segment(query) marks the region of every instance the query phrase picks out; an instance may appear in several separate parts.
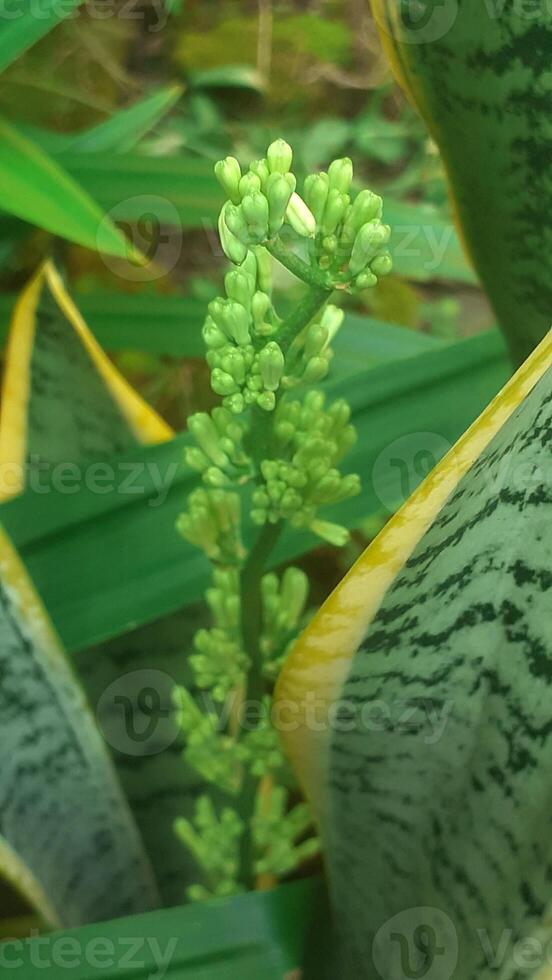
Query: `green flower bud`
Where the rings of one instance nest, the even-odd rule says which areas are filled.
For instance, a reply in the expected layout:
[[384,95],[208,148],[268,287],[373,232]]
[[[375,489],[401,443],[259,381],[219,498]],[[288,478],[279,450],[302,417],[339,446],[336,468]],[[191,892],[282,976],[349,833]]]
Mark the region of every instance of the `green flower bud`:
[[312,532],[336,547],[342,547],[349,541],[349,533],[347,529],[339,525],[327,521],[319,520],[313,520],[310,525],[310,529]]
[[361,227],[368,222],[374,219],[381,219],[382,215],[383,203],[382,198],[369,190],[363,190],[357,196],[353,202],[350,210],[346,217],[343,230],[343,238],[348,242],[352,243]]
[[256,276],[258,289],[270,295],[272,292],[272,258],[267,249],[262,246],[257,246],[254,251],[255,259],[256,257],[257,272]]
[[265,388],[272,392],[277,390],[282,376],[285,363],[285,358],[278,344],[274,342],[269,342],[260,352],[258,358],[259,367],[263,383]]
[[266,159],[254,160],[250,165],[250,171],[259,178],[262,191],[266,190],[267,181],[270,175],[270,170]]
[[321,224],[321,229],[324,236],[332,235],[344,218],[349,202],[348,196],[344,194],[335,188],[329,190],[327,199]]
[[246,196],[262,191],[261,190],[261,182],[258,176],[252,173],[246,173],[241,179],[239,183],[239,192],[242,200]]
[[234,204],[239,204],[241,199],[239,188],[239,182],[241,178],[241,169],[239,163],[234,157],[229,156],[224,160],[219,161],[215,164],[214,171],[216,176],[223,189],[227,195]]
[[330,188],[335,188],[342,193],[347,194],[351,186],[353,175],[353,166],[352,161],[348,158],[338,159],[333,161],[328,170],[328,175],[330,184]]
[[257,403],[261,409],[265,411],[270,412],[274,410],[276,402],[274,392],[270,391],[265,391],[259,395],[257,399]]
[[374,258],[370,264],[370,269],[373,274],[379,278],[388,275],[391,271],[393,266],[391,255],[388,253],[384,253]]
[[205,471],[210,466],[210,461],[202,450],[197,447],[187,447],[185,451],[185,463],[191,468],[201,473]]
[[222,396],[230,395],[238,391],[238,387],[232,376],[218,368],[216,368],[212,371],[211,378],[211,386],[214,392]]
[[332,255],[336,253],[338,246],[338,240],[335,235],[325,236],[322,242],[322,247],[325,252]]
[[388,241],[390,232],[389,226],[383,225],[377,218],[371,220],[362,226],[355,239],[349,264],[349,268],[351,275],[356,276],[359,272],[363,271],[370,261],[375,257],[375,253]]
[[286,219],[296,233],[303,237],[314,237],[316,230],[316,221],[314,216],[306,204],[298,194],[294,192],[291,196],[285,215]]
[[282,577],[282,587],[281,591],[282,599],[281,603],[282,607],[285,612],[286,628],[290,630],[296,627],[302,614],[307,601],[309,590],[309,583],[308,576],[301,569],[294,567],[289,567],[285,571]]
[[356,277],[354,284],[357,290],[362,290],[371,288],[377,284],[378,280],[376,276],[370,270],[365,270]]
[[222,316],[223,325],[226,332],[239,346],[244,346],[250,343],[250,317],[246,308],[239,303],[233,300],[228,300],[223,309]]
[[188,420],[188,429],[201,449],[217,467],[224,467],[228,465],[229,461],[226,455],[221,449],[219,443],[219,434],[213,421],[208,414],[204,412],[193,414]]
[[284,174],[291,170],[293,156],[293,152],[290,146],[282,139],[278,139],[269,146],[267,153],[268,166],[271,173],[279,173]]
[[218,229],[221,245],[225,255],[232,262],[239,265],[245,258],[247,253],[247,249],[243,242],[231,232],[226,222],[226,218],[228,202],[220,213],[218,221]]
[[329,364],[327,359],[322,356],[317,356],[311,358],[307,363],[302,376],[302,382],[310,384],[317,383],[325,378],[329,369]]
[[202,333],[203,339],[207,347],[214,349],[220,348],[227,343],[227,337],[217,325],[211,316],[208,315],[202,328]]
[[283,223],[285,214],[292,195],[292,190],[287,180],[280,174],[273,174],[269,180],[267,186],[267,195],[269,207],[269,226],[270,234],[273,235],[279,231]]
[[241,209],[246,222],[250,238],[258,242],[260,242],[267,238],[268,233],[269,211],[269,206],[266,196],[260,192],[255,192],[244,197],[242,202]]
[[242,266],[240,268],[227,273],[224,280],[226,293],[229,298],[239,303],[248,310],[252,297],[255,290],[255,279],[248,273],[242,270]]
[[230,349],[226,355],[221,360],[220,368],[227,373],[231,375],[240,387],[244,384],[246,373],[246,366],[244,358],[240,351],[235,349]]
[[318,225],[322,220],[329,191],[329,179],[327,174],[324,172],[310,175],[305,179],[304,188],[304,198]]
[[235,393],[225,398],[224,402],[225,405],[232,414],[237,415],[241,414],[245,410],[244,396],[240,393]]
[[254,282],[256,283],[257,275],[257,262],[255,253],[255,249],[248,249],[244,260],[240,267],[240,272],[250,275]]
[[304,351],[304,355],[307,360],[318,355],[323,351],[327,344],[329,339],[329,331],[320,323],[312,323],[309,327],[306,334]]
[[243,259],[247,253],[246,245],[250,240],[248,225],[241,206],[235,206],[231,204],[227,204],[225,212],[225,222],[232,235],[240,241],[244,247]]
[[230,486],[231,482],[224,472],[217,467],[210,467],[204,474],[204,479],[206,484],[213,487],[223,487]]
[[251,311],[253,319],[256,325],[263,323],[271,306],[271,302],[269,297],[265,292],[257,291],[252,298],[251,303]]
[[328,343],[331,343],[344,322],[344,311],[332,304],[329,304],[324,311],[320,322],[328,332]]

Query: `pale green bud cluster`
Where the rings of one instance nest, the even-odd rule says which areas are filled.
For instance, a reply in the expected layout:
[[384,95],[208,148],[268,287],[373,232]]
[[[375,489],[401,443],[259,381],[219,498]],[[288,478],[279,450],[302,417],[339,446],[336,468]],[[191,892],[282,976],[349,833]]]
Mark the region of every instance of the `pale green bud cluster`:
[[[240,267],[228,273],[225,278],[226,298],[217,298],[209,304],[207,317],[203,327],[203,337],[207,347],[207,361],[211,369],[211,384],[214,391],[222,397],[224,407],[234,415],[241,414],[247,407],[255,404],[267,411],[272,411],[276,403],[276,395],[284,373],[285,361],[283,353],[274,337],[277,333],[279,324],[270,296],[270,257],[262,247],[248,252],[245,260]],[[218,466],[218,470],[225,471],[225,466]]]
[[213,625],[210,629],[201,629],[194,635],[194,652],[189,659],[197,686],[204,690],[208,690],[215,702],[224,702],[228,696],[242,684],[249,661],[242,647],[240,616],[239,575],[237,569],[227,569],[215,568],[213,574],[213,586],[206,591],[206,598],[211,614]]
[[[224,278],[224,295],[211,301],[202,331],[213,389],[223,402],[209,413],[199,411],[188,420],[193,443],[184,450],[187,464],[201,475],[203,485],[190,494],[188,510],[177,523],[182,535],[206,554],[214,566],[212,583],[206,594],[211,623],[196,633],[190,659],[195,695],[181,686],[175,693],[175,705],[185,741],[185,762],[231,801],[247,787],[239,807],[216,808],[207,796],[199,799],[194,819],[177,820],[176,831],[203,871],[203,881],[187,892],[193,900],[236,893],[241,873],[248,882],[252,874],[284,876],[318,852],[320,842],[312,837],[308,807],[291,805],[288,787],[293,784],[272,719],[271,687],[305,618],[309,587],[307,576],[298,568],[287,568],[282,575],[263,572],[282,523],[308,529],[336,546],[347,542],[347,529],[318,517],[320,508],[347,500],[361,490],[357,475],[342,475],[337,467],[356,439],[347,404],[341,399],[326,407],[323,394],[311,390],[300,400],[287,400],[291,389],[319,383],[328,373],[332,355],[331,344],[344,319],[341,310],[327,302],[333,290],[359,290],[373,285],[390,271],[389,229],[382,221],[382,199],[370,191],[352,192],[353,170],[350,159],[334,160],[326,172],[308,176],[300,197],[292,171],[292,150],[283,139],[270,144],[265,158],[253,161],[245,173],[232,156],[216,164],[217,176],[227,196],[218,224],[223,251],[234,265]],[[272,301],[272,263],[274,258],[305,283],[309,293],[281,321]],[[242,544],[240,525],[242,497],[251,507],[252,523],[265,527],[248,553]],[[243,582],[249,594],[240,595]]]
[[281,232],[284,225],[289,226],[299,238],[307,239],[310,245],[311,260],[330,285],[354,291],[369,288],[391,271],[392,261],[387,247],[390,236],[390,227],[382,222],[383,203],[381,197],[366,189],[355,195],[352,190],[353,166],[349,158],[335,159],[326,172],[311,174],[306,178],[302,197],[297,193],[295,177],[291,171],[293,151],[284,140],[276,140],[268,149],[266,158],[252,162],[247,172],[243,175],[238,161],[230,156],[216,165],[215,172],[229,199],[223,207],[219,223],[219,230],[224,251],[231,261],[238,265],[245,260],[248,248],[273,241]]
[[287,772],[287,767],[278,733],[272,724],[271,715],[271,698],[265,697],[263,704],[264,709],[258,724],[254,729],[246,734],[244,742],[250,755],[249,760],[249,767],[252,774],[259,778],[269,775],[276,775],[283,772]]
[[310,837],[306,840],[300,841],[311,828],[312,820],[308,805],[299,803],[289,811],[289,795],[287,789],[275,785],[267,796],[259,794],[254,820],[254,833],[258,850],[265,853],[256,861],[256,870],[258,874],[273,874],[278,877],[288,874],[305,861],[317,855],[320,850],[320,840],[315,837]]
[[241,788],[243,776],[243,765],[250,754],[243,744],[230,736],[220,732],[220,725],[218,717],[214,711],[202,711],[193,697],[183,686],[175,688],[174,700],[177,711],[177,720],[186,738],[185,759],[206,781],[212,783],[230,795],[236,795]]
[[343,501],[360,492],[360,479],[356,474],[342,475],[336,465],[354,443],[356,437],[354,429],[349,423],[350,409],[342,399],[337,401],[324,411],[324,395],[310,391],[303,401],[282,402],[277,409],[274,432],[279,451],[278,458],[263,460],[261,464],[262,484],[254,491],[252,518],[259,525],[285,519],[295,528],[307,527],[333,544],[343,544],[347,539],[347,532],[339,526],[316,520],[317,508]]
[[181,535],[192,544],[204,551],[213,562],[233,565],[243,557],[244,552],[241,537],[240,525],[241,521],[240,499],[238,494],[227,490],[198,488],[190,494],[188,501],[188,511],[180,515],[177,522],[177,528]]
[[289,389],[300,384],[317,384],[325,378],[329,370],[333,352],[330,345],[342,325],[344,318],[344,312],[332,304],[325,306],[321,316],[309,324],[298,336],[292,344],[290,349],[287,368],[288,372],[282,380],[282,388]]
[[202,474],[203,479],[207,486],[215,488],[227,487],[251,475],[251,467],[250,460],[243,447],[243,439],[246,432],[245,426],[237,420],[231,412],[222,406],[214,407],[210,415],[204,412],[196,413],[188,418],[188,429],[198,445],[185,448],[185,462],[193,469]]
[[309,584],[307,575],[300,568],[288,567],[280,578],[276,573],[269,573],[263,576],[261,583],[263,606],[263,630],[261,638],[261,649],[265,660],[264,668],[265,676],[272,681],[276,678],[286,658],[290,645],[296,636],[304,614],[309,591]]
[[245,257],[244,249],[272,239],[280,232],[284,224],[289,225],[300,237],[313,238],[316,231],[316,223],[313,215],[302,198],[296,193],[296,178],[291,172],[293,151],[286,142],[280,139],[271,144],[264,159],[253,161],[248,170],[243,176],[238,161],[230,156],[216,165],[215,173],[229,199],[222,210],[219,228],[224,251],[233,262],[239,264]]
[[351,193],[353,174],[352,161],[348,158],[333,161],[328,171],[310,175],[305,179],[304,198],[316,220],[315,258],[320,269],[334,274],[336,283],[353,290],[362,290],[375,285],[380,277],[387,275],[391,271],[392,263],[387,246],[390,236],[390,228],[382,222],[383,203],[381,197],[368,190],[363,190],[353,197]]
[[193,822],[182,817],[175,820],[175,832],[202,868],[210,886],[195,885],[188,889],[188,897],[193,901],[200,901],[214,897],[224,897],[240,893],[243,889],[238,883],[240,842],[244,829],[243,822],[235,810],[229,807],[223,808],[219,817],[209,796],[201,796],[196,803]]

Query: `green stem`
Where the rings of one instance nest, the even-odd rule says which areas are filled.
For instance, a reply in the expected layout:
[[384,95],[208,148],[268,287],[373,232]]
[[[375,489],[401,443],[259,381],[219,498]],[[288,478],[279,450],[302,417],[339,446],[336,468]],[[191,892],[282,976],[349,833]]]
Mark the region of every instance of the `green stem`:
[[297,277],[307,284],[311,286],[324,288],[331,291],[332,285],[326,273],[306,263],[287,247],[277,235],[275,238],[265,243],[265,246],[272,256]]
[[[242,596],[241,609],[242,632],[244,647],[250,659],[250,664],[245,695],[245,702],[254,704],[260,714],[265,688],[263,673],[263,660],[260,642],[263,623],[261,580],[267,560],[282,530],[282,521],[275,524],[268,524],[263,527],[250,553],[241,573],[240,591]],[[254,889],[255,882],[254,863],[255,859],[252,827],[258,784],[258,779],[248,772],[245,779],[241,795],[241,814],[246,828],[242,837],[240,859],[241,871],[240,879],[249,889]]]
[[322,308],[330,297],[333,290],[331,287],[312,286],[302,302],[298,303],[294,310],[282,323],[277,339],[279,345],[284,355],[288,352],[290,346],[294,339]]
[[[241,602],[241,626],[244,650],[248,656],[250,666],[248,672],[245,700],[260,706],[266,690],[260,641],[263,627],[263,615],[261,581],[267,561],[282,530],[283,521],[273,524],[268,524],[264,526],[250,552],[241,574],[240,586]],[[304,299],[282,323],[277,341],[285,355],[292,341],[326,303],[332,291],[328,286],[313,285]],[[252,820],[255,808],[258,780],[249,774],[244,783],[240,810],[245,826],[241,848],[241,881],[249,887],[254,887],[254,843],[252,831]],[[257,410],[252,413],[250,452],[257,466],[270,450],[274,423],[274,414]]]

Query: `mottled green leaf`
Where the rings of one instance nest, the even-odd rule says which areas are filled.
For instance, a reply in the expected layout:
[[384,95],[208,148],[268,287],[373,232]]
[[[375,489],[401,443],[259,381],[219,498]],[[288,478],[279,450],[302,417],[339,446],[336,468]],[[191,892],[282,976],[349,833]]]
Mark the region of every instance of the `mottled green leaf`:
[[0,536],[0,710],[3,755],[0,782],[0,870],[52,926],[70,926],[155,908],[159,900],[153,874],[103,742],[79,685],[22,563],[4,530]]
[[[279,682],[277,695],[296,721],[285,738],[320,819],[342,940],[343,977],[401,979],[412,969],[418,975],[486,980],[516,976],[514,946],[538,927],[551,899],[552,861],[549,782],[552,589],[552,500],[549,477],[552,430],[552,333],[374,541],[299,639]],[[316,727],[309,721],[307,701],[318,704]]]
[[552,59],[552,10],[547,3],[483,3],[479,0],[444,3],[420,2],[414,12],[404,0],[371,0],[386,50],[399,78],[420,111],[442,154],[465,240],[517,362],[521,361],[549,329],[551,320],[551,249],[552,179],[550,167],[550,66]]

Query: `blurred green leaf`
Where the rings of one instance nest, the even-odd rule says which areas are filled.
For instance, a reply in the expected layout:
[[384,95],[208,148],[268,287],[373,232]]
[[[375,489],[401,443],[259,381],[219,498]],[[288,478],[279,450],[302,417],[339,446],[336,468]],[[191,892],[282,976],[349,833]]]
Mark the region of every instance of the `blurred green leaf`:
[[198,89],[223,88],[234,88],[249,89],[261,95],[266,87],[264,80],[258,71],[250,65],[229,65],[222,66],[193,72],[188,75],[187,80],[191,88]]
[[[43,493],[28,492],[0,507],[0,517],[15,541],[69,650],[78,650],[174,611],[198,598],[207,582],[208,565],[204,557],[178,537],[174,525],[197,478],[183,464],[183,452],[188,437],[182,434],[164,445],[144,448],[109,461],[108,475],[99,486],[95,475],[84,468],[79,492],[68,496],[43,475]],[[347,397],[360,438],[347,459],[348,469],[361,473],[364,491],[358,498],[328,510],[328,515],[353,528],[371,514],[380,511],[392,488],[393,474],[373,480],[373,465],[386,447],[405,434],[430,431],[440,437],[444,445],[454,442],[499,389],[509,373],[509,362],[500,336],[492,332],[370,369],[360,369],[324,384],[328,398]],[[302,553],[315,545],[312,535],[285,535],[275,556],[275,562]]]
[[84,190],[51,158],[4,119],[0,119],[0,208],[54,234],[94,250],[129,259],[135,254],[132,247],[121,233]]
[[54,155],[66,152],[102,152],[107,151],[126,152],[132,149],[180,99],[183,91],[183,86],[171,84],[140,100],[130,107],[115,112],[111,118],[89,129],[74,133],[58,133],[29,126],[21,126],[20,130],[41,147],[44,151]]
[[42,0],[38,8],[27,0],[2,0],[0,10],[0,72],[4,69],[37,41],[51,30],[81,4],[84,0]]
[[[228,899],[213,901],[84,928],[77,931],[56,934],[60,950],[72,950],[76,942],[79,949],[99,951],[96,944],[101,943],[101,965],[95,969],[86,962],[86,957],[75,957],[79,964],[73,968],[59,954],[67,980],[92,980],[96,977],[111,980],[120,977],[124,967],[110,965],[103,955],[106,944],[115,951],[114,961],[118,964],[133,949],[138,951],[139,974],[131,970],[131,977],[173,980],[299,980],[323,980],[330,955],[328,948],[331,934],[330,918],[324,884],[318,877],[290,883],[268,891],[256,891]],[[17,946],[17,954],[25,980],[39,980],[44,973],[44,963],[40,958],[40,939],[30,940]]]

